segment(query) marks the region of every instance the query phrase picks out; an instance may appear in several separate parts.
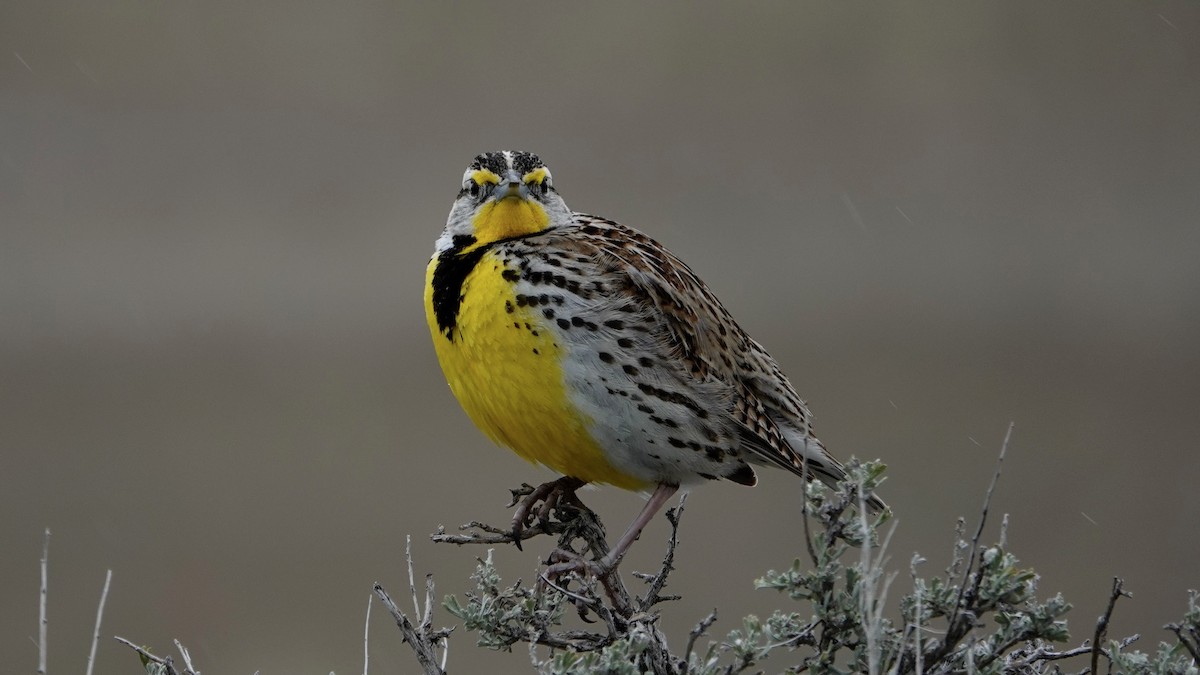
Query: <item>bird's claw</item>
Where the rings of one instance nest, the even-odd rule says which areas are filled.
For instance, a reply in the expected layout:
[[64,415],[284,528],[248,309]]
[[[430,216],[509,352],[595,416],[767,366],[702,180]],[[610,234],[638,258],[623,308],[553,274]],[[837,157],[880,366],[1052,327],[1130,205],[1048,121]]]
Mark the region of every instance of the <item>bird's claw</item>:
[[518,550],[523,550],[521,544],[525,528],[536,521],[545,522],[549,520],[552,513],[561,503],[570,502],[579,503],[574,491],[584,485],[585,481],[567,476],[544,483],[534,488],[523,485],[525,489],[513,491],[514,504],[519,499],[519,503],[513,517],[511,536]]

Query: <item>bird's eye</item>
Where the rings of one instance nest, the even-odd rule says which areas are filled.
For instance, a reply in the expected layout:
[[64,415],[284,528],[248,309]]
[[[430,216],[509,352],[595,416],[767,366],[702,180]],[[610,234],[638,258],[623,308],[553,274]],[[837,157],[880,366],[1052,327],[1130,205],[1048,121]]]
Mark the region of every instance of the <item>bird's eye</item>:
[[479,197],[481,190],[481,186],[476,182],[472,180],[469,183],[466,189],[469,194],[473,197]]
[[546,195],[550,191],[551,187],[549,179],[547,178],[540,183],[540,190],[542,195]]

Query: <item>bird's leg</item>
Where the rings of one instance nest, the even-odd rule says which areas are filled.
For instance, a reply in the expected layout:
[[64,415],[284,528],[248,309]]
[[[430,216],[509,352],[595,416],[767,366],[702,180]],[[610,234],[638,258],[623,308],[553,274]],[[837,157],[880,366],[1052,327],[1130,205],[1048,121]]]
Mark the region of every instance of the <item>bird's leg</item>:
[[602,580],[608,577],[617,566],[630,546],[639,536],[643,529],[677,490],[678,486],[663,483],[658,485],[639,514],[632,522],[614,547],[598,561],[589,561],[576,554],[560,549],[555,552],[556,561],[548,567],[545,574],[549,578],[554,578],[571,571],[590,573]]
[[564,476],[558,479],[544,483],[535,488],[521,500],[514,514],[512,525],[512,535],[515,546],[521,551],[522,532],[533,516],[545,522],[560,501],[579,502],[574,493],[587,482],[568,476]]

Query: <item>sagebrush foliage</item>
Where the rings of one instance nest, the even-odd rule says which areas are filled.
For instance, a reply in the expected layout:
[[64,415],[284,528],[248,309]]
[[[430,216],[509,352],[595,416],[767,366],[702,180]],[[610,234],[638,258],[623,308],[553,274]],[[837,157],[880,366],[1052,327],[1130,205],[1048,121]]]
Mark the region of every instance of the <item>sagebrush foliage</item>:
[[[911,590],[899,599],[899,613],[887,617],[886,594],[897,573],[884,570],[889,513],[869,517],[861,505],[884,477],[881,464],[852,462],[848,467],[850,478],[833,491],[813,482],[806,491],[807,542],[796,542],[803,554],[781,571],[770,570],[754,583],[758,589],[775,590],[792,604],[764,619],[747,616],[720,641],[702,637],[716,617],[709,617],[692,632],[685,653],[671,653],[655,624],[658,608],[622,617],[620,597],[614,600],[593,580],[573,579],[575,586],[504,584],[488,557],[481,560],[473,577],[475,588],[462,600],[450,595],[443,604],[484,647],[507,649],[518,643],[528,643],[533,669],[547,675],[641,674],[724,675],[747,672],[818,673],[1059,673],[1069,658],[1079,662],[1071,672],[1090,672],[1089,656],[1116,673],[1200,675],[1187,635],[1200,636],[1200,612],[1195,591],[1174,643],[1162,643],[1153,655],[1127,649],[1132,640],[1108,641],[1095,650],[1088,644],[1068,650],[1058,647],[1070,639],[1065,618],[1071,606],[1060,595],[1038,598],[1036,572],[1022,566],[1002,542],[982,547],[977,538],[967,542],[959,526],[956,558],[942,574],[929,578],[917,574],[921,559],[916,555],[910,568]],[[603,618],[606,633],[564,628],[563,624],[572,605]],[[576,526],[560,545],[589,536]],[[657,577],[670,572],[669,561]]]

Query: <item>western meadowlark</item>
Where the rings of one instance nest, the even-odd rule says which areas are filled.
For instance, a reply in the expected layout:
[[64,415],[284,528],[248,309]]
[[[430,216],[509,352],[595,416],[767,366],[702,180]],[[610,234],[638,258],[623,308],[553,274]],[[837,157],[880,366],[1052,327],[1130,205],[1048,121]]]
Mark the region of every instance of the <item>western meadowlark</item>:
[[[569,492],[586,483],[605,483],[632,490],[653,491],[646,505],[608,556],[592,569],[607,575],[650,519],[679,487],[722,478],[752,487],[758,481],[752,465],[772,465],[832,483],[845,477],[845,470],[813,434],[811,414],[774,359],[738,325],[718,299],[686,264],[644,233],[603,218],[571,211],[555,189],[549,169],[533,153],[505,151],[481,154],[469,165],[427,270],[424,300],[436,353],[451,389],[473,422],[495,442],[565,475],[526,498],[513,521],[517,541],[535,500],[547,499],[554,490]],[[872,508],[885,509],[883,501],[871,498]]]

